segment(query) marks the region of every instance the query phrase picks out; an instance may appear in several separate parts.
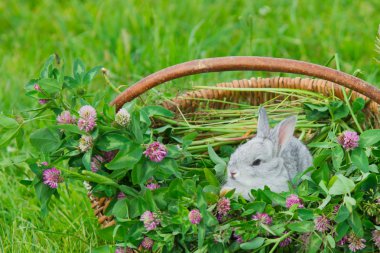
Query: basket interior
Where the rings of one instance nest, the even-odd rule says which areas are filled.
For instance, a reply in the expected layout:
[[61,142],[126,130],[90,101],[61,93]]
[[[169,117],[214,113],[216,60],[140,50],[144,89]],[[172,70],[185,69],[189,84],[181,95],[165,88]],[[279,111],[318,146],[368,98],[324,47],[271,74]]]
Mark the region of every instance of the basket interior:
[[[212,120],[218,119],[219,121],[228,120],[244,121],[244,118],[251,117],[254,124],[257,118],[258,106],[263,106],[276,113],[273,116],[269,111],[269,117],[272,121],[272,126],[286,117],[297,114],[299,119],[305,119],[305,114],[303,108],[305,103],[312,101],[321,104],[328,103],[328,100],[332,98],[339,99],[344,101],[344,91],[351,102],[360,97],[366,101],[365,114],[365,120],[362,124],[363,128],[379,128],[378,109],[379,105],[361,94],[345,89],[334,83],[323,80],[306,78],[275,77],[273,78],[256,78],[240,80],[224,83],[220,83],[213,87],[201,87],[197,90],[188,92],[170,101],[164,101],[163,106],[175,113],[178,121],[185,117],[190,124],[195,124],[199,126],[206,126],[211,124]],[[228,143],[233,144],[237,144],[253,136],[255,131],[255,125],[246,125],[233,131],[240,131],[240,138],[236,136]],[[306,124],[304,127],[300,126],[295,133],[296,136],[302,135],[301,139],[308,144],[322,128],[308,128]],[[213,137],[223,137],[223,133],[218,133],[202,132],[200,127],[197,131],[199,132],[198,139]],[[232,111],[234,116],[224,116],[226,111]],[[228,123],[223,126],[227,129],[231,126]],[[210,114],[214,115],[210,119]],[[282,89],[280,93],[278,89]]]

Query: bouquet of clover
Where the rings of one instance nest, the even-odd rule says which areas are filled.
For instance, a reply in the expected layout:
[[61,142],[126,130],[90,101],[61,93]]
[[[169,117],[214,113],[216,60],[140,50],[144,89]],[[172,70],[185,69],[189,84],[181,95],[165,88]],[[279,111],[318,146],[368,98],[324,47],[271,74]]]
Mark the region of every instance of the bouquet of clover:
[[[219,193],[225,177],[226,166],[230,156],[241,141],[251,137],[252,129],[256,129],[258,106],[237,102],[229,109],[222,110],[207,108],[200,113],[183,113],[177,118],[172,111],[156,105],[146,105],[136,100],[126,104],[117,112],[105,102],[110,94],[97,92],[92,94],[89,85],[101,67],[96,67],[86,72],[83,63],[75,60],[72,76],[65,76],[63,66],[52,55],[43,67],[39,78],[31,80],[26,86],[27,94],[38,101],[40,107],[28,113],[30,120],[15,120],[2,116],[2,121],[17,125],[18,132],[28,121],[39,120],[41,128],[30,133],[30,157],[26,160],[36,177],[30,182],[35,188],[44,213],[48,212],[51,196],[58,196],[62,185],[75,179],[85,181],[92,196],[110,200],[102,212],[115,220],[115,225],[100,230],[109,236],[108,244],[97,249],[98,252],[331,252],[374,252],[380,249],[380,195],[378,191],[379,180],[380,130],[374,129],[363,131],[362,126],[369,126],[364,117],[365,101],[360,98],[342,101],[335,97],[325,98],[315,94],[298,91],[272,90],[284,96],[297,95],[281,106],[266,104],[267,111],[274,124],[289,115],[298,114],[296,134],[299,138],[307,140],[314,157],[313,166],[298,174],[289,184],[289,191],[276,193],[267,188],[250,190],[250,201],[230,191],[221,197]],[[106,79],[114,91],[118,90]],[[19,135],[14,131],[17,140]]]

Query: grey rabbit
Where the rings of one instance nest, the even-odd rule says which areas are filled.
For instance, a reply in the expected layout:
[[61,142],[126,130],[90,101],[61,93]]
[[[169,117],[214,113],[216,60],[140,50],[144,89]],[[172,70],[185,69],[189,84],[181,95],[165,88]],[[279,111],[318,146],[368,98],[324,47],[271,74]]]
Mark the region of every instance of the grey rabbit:
[[272,129],[270,128],[266,111],[262,106],[259,110],[259,114],[257,132],[256,136],[243,145],[239,146],[231,156],[227,169],[227,180],[222,189],[221,193],[229,190],[235,187],[235,193],[240,194],[245,198],[250,199],[250,189],[262,189],[266,184],[273,192],[282,192],[288,190],[288,181],[292,179],[298,172],[302,172],[312,165],[312,157],[306,146],[299,140],[293,136],[296,123],[296,116],[292,116],[285,119]]

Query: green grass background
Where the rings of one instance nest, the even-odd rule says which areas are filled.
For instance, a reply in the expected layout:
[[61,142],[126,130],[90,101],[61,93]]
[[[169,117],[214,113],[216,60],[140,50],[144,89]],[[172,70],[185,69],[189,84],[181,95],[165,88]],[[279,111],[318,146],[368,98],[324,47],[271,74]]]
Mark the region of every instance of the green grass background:
[[[379,65],[376,61],[375,40],[379,23],[380,0],[360,1],[254,1],[250,0],[230,1],[155,1],[127,0],[113,1],[54,1],[46,0],[34,1],[8,0],[0,2],[0,112],[7,114],[24,111],[36,105],[24,95],[23,87],[27,80],[37,76],[45,59],[52,53],[58,53],[69,67],[74,58],[80,58],[89,66],[102,65],[111,71],[112,82],[121,85],[129,85],[152,72],[174,64],[198,58],[234,55],[252,55],[290,58],[324,64],[337,53],[340,58],[342,70],[351,74],[360,69],[359,77],[375,85],[379,84]],[[53,201],[52,212],[44,218],[39,215],[39,206],[32,188],[21,185],[19,181],[31,176],[26,166],[5,166],[4,161],[9,157],[23,153],[12,144],[5,150],[1,150],[0,157],[3,164],[0,168],[0,252],[84,252],[104,242],[96,236],[97,225],[84,190],[80,184],[61,189],[62,199]],[[263,74],[250,72],[232,72],[220,74],[215,73],[186,78],[169,83],[168,88],[158,87],[159,91],[172,96],[195,84],[206,84]],[[110,100],[115,95],[106,87],[103,78],[98,77],[93,84],[92,90],[106,91]],[[27,147],[28,140],[26,136],[25,141]]]

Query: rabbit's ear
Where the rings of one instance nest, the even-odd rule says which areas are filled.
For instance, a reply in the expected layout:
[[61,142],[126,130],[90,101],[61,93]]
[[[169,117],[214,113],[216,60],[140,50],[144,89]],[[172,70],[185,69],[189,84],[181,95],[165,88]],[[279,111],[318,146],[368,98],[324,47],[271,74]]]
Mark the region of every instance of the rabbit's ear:
[[282,121],[276,126],[274,130],[275,138],[275,144],[276,142],[278,154],[281,154],[288,142],[290,140],[294,133],[297,118],[295,117],[297,116],[291,116]]
[[265,107],[260,107],[259,111],[258,124],[257,132],[257,136],[262,137],[266,137],[268,136],[270,132],[270,128],[268,119],[266,111],[264,108]]

